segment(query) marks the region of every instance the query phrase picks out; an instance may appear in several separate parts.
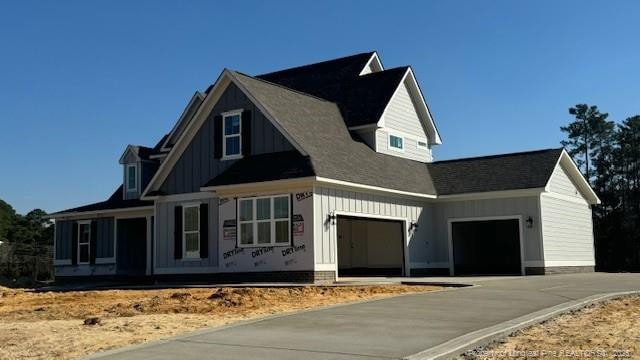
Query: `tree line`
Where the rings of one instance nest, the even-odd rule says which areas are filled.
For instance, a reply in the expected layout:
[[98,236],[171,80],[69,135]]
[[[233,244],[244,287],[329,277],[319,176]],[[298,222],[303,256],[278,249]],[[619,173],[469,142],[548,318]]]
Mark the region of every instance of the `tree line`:
[[52,260],[54,235],[54,227],[52,221],[45,219],[46,213],[40,209],[35,209],[24,215],[18,214],[11,205],[0,199],[0,275],[12,279],[23,277],[27,277],[33,280],[47,280],[52,278],[53,274]]
[[593,217],[596,258],[596,266],[599,270],[610,271],[640,271],[640,115],[631,116],[618,123],[609,119],[608,113],[601,112],[598,107],[585,104],[578,104],[568,110],[574,117],[573,121],[560,129],[567,135],[562,144],[574,160],[601,200],[601,204],[593,206]]

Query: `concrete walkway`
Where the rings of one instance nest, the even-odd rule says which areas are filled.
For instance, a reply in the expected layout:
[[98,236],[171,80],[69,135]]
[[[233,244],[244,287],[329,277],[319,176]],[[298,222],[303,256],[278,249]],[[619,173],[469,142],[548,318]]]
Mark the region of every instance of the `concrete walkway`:
[[483,280],[475,286],[438,292],[403,296],[294,314],[204,331],[168,340],[117,350],[97,357],[110,359],[199,359],[206,358],[221,359],[399,359],[420,353],[470,333],[561,304],[599,294],[640,290],[640,274],[596,274],[583,274],[527,277]]

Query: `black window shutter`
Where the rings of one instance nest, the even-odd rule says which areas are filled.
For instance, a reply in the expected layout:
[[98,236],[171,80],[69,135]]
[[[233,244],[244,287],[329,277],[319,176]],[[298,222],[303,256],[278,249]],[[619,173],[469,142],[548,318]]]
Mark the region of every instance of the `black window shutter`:
[[252,122],[251,119],[251,115],[252,115],[250,110],[246,110],[242,112],[241,123],[242,135],[241,133],[242,139],[242,152],[243,156],[249,156],[251,153],[251,126]]
[[90,226],[90,255],[90,264],[95,264],[96,257],[97,253],[97,220],[92,220]]
[[182,216],[182,206],[175,206],[174,211],[174,259],[182,259],[182,235],[183,231]]
[[209,238],[208,205],[207,203],[201,203],[200,206],[200,258],[208,258],[208,252]]
[[72,225],[72,238],[70,244],[71,242],[71,257],[72,265],[77,265],[78,237],[78,226],[79,226],[77,222],[73,222]]
[[223,140],[223,133],[222,135],[223,129],[222,118],[221,114],[213,117],[214,127],[214,158],[219,160],[222,156],[223,146],[222,142]]

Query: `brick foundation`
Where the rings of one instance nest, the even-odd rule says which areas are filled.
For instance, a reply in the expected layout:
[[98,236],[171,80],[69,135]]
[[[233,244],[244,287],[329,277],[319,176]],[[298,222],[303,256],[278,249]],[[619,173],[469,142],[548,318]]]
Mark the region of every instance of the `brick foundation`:
[[544,275],[559,274],[582,273],[588,273],[596,271],[594,266],[559,266],[557,267],[529,267],[525,268],[526,275]]

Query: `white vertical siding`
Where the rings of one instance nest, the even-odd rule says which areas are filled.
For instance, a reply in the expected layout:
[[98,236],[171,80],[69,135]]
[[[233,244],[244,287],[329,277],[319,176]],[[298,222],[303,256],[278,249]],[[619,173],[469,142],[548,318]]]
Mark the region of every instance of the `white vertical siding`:
[[542,194],[540,201],[543,220],[543,226],[544,254],[545,266],[593,266],[595,262],[592,217],[592,212],[590,206],[571,180],[562,166],[558,165],[554,171],[549,183],[549,192]]
[[409,259],[412,264],[419,264],[423,267],[438,267],[446,260],[448,255],[447,244],[433,241],[431,235],[433,226],[430,216],[431,204],[425,202],[376,194],[324,187],[315,187],[314,192],[314,219],[315,227],[314,246],[315,264],[336,264],[336,225],[328,221],[328,215],[336,211],[360,214],[364,217],[368,216],[382,216],[402,218],[410,223],[415,221],[419,225],[417,231],[410,231],[408,237]]

